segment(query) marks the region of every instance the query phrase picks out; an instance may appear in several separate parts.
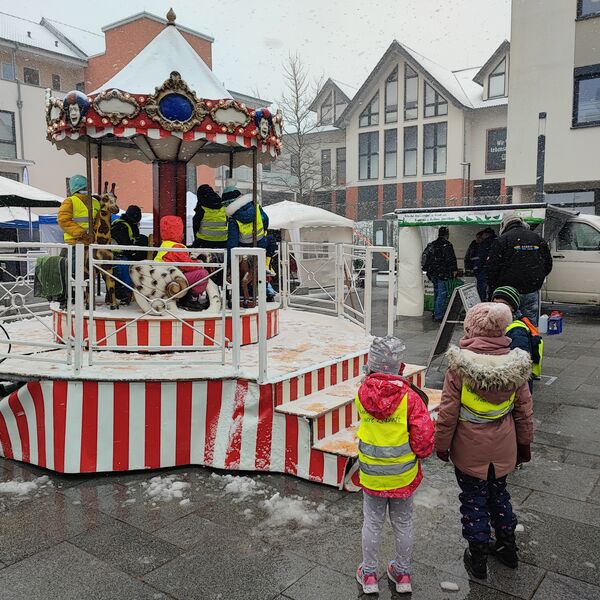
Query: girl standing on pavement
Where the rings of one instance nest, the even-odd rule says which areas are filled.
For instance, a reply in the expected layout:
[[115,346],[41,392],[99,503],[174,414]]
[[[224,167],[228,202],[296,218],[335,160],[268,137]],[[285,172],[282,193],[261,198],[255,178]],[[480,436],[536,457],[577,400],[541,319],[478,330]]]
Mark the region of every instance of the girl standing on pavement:
[[[461,504],[463,535],[469,545],[464,554],[465,567],[473,576],[484,579],[487,575],[487,556],[490,549],[502,563],[512,568],[517,568],[518,559],[514,533],[517,522],[507,489],[506,477],[518,463],[528,462],[531,457],[530,450],[533,434],[532,400],[528,385],[532,362],[528,353],[518,348],[510,350],[510,339],[503,334],[513,318],[508,306],[498,303],[481,303],[469,310],[464,321],[465,336],[460,340],[460,347],[451,347],[447,354],[449,366],[445,379],[436,427],[435,443],[437,456],[444,461],[452,460],[461,492],[459,496]],[[495,531],[495,546],[490,546],[492,525]]]
[[419,459],[429,456],[433,449],[433,424],[424,401],[411,387],[408,381],[399,375],[403,367],[401,355],[406,346],[397,338],[387,336],[383,338],[375,338],[370,348],[367,369],[368,374],[361,386],[355,400],[361,421],[358,430],[360,481],[363,490],[363,506],[364,520],[362,532],[363,561],[358,568],[356,577],[366,594],[378,593],[378,556],[382,528],[388,511],[396,542],[396,558],[388,564],[387,574],[399,593],[411,593],[410,566],[412,539],[412,495],[423,479]]

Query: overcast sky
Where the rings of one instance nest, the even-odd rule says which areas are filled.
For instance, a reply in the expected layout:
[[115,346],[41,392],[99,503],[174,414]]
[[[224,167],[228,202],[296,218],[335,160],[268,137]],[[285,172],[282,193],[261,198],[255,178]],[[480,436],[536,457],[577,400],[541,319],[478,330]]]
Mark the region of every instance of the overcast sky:
[[214,3],[203,0],[111,0],[87,4],[51,3],[46,0],[30,0],[15,4],[0,0],[1,10],[37,21],[44,16],[97,32],[105,25],[144,10],[163,17],[171,4],[181,24],[214,37],[213,70],[229,89],[249,93],[259,92],[263,98],[276,101],[283,91],[282,64],[290,52],[298,52],[314,78],[330,76],[356,88],[360,86],[394,38],[445,66],[459,68],[482,65],[501,42],[510,36],[510,0],[220,0]]

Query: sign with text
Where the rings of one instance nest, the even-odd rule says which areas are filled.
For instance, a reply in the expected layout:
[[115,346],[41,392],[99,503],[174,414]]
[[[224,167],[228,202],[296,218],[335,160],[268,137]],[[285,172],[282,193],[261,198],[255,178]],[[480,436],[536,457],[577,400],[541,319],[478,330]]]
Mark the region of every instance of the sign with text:
[[487,131],[486,158],[486,171],[504,171],[506,164],[506,144],[507,128],[499,128],[497,129],[491,129]]

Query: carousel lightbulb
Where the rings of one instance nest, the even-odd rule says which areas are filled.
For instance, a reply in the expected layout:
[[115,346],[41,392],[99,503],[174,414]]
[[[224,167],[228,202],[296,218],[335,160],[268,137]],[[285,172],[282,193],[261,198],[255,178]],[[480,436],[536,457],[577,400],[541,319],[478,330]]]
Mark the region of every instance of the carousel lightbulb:
[[145,120],[141,120],[140,123],[141,126],[145,126],[146,124]]
[[257,135],[257,131],[256,129],[252,131],[251,134],[252,136],[256,136]]
[[107,124],[108,123],[108,119],[104,118],[103,117],[102,122],[103,124]]
[[246,109],[246,107],[245,103],[243,103],[240,105],[242,109]]
[[212,107],[212,102],[210,101],[206,101],[206,106],[208,107]]
[[244,129],[242,128],[241,128],[237,131],[241,134],[245,133],[244,132]]
[[128,119],[123,119],[122,122],[125,126],[126,125],[129,123]]
[[126,98],[130,98],[130,94],[129,93],[125,93],[124,96]]
[[89,124],[93,123],[93,122],[92,118],[87,117],[89,118],[87,118],[87,123]]
[[212,125],[208,124],[206,127],[207,132],[208,131],[211,131],[212,129]]
[[65,121],[61,120],[60,123],[61,126],[65,126]]
[[145,102],[145,97],[141,96],[139,98],[139,102],[141,103]]
[[228,129],[224,126],[221,127],[222,132],[226,132],[227,130]]

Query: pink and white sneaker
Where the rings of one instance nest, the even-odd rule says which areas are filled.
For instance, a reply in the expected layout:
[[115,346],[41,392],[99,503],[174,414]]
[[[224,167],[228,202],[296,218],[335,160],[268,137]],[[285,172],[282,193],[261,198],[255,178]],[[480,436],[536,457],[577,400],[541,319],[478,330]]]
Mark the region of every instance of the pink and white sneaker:
[[394,562],[390,562],[387,569],[388,578],[395,584],[397,593],[401,594],[405,594],[412,593],[411,583],[409,574],[399,573],[396,568]]
[[362,587],[364,594],[375,594],[379,593],[379,589],[377,576],[376,572],[370,572],[364,570],[362,564],[357,568],[356,578],[358,582]]

